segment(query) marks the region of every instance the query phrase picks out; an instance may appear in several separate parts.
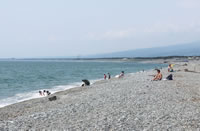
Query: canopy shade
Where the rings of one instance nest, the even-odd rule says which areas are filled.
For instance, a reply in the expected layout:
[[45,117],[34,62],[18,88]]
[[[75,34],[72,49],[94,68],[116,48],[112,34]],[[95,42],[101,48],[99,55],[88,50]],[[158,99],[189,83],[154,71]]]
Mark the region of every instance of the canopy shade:
[[90,83],[87,79],[83,79],[82,81],[86,84],[84,85],[88,85],[89,87]]

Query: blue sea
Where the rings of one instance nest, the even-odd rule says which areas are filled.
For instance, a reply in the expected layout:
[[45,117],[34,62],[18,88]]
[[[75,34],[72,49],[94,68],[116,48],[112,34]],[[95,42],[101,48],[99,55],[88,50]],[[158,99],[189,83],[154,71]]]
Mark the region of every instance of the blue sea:
[[161,64],[153,64],[148,63],[148,64],[136,62],[105,61],[73,60],[16,60],[12,60],[8,61],[0,61],[0,107],[1,107],[26,100],[41,97],[38,92],[40,90],[48,90],[52,93],[72,88],[81,85],[83,79],[89,79],[92,83],[103,78],[104,73],[110,73],[112,77],[116,75],[120,74],[121,71],[125,71],[125,74],[130,73],[137,72],[143,70],[147,70],[155,68],[165,67],[167,65]]

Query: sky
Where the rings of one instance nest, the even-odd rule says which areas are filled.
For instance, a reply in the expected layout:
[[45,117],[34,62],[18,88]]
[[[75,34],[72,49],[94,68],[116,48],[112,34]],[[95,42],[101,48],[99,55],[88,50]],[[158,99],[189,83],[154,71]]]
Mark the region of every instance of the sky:
[[148,48],[200,41],[200,0],[2,0],[0,3],[0,58],[15,58],[52,57],[83,56],[93,54],[107,53],[142,48]]

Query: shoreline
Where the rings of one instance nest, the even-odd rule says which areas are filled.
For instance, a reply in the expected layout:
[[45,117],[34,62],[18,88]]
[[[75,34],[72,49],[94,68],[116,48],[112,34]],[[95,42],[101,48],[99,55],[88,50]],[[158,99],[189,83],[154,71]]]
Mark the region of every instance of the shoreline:
[[[89,86],[82,87],[81,84],[81,82],[76,82],[66,85],[60,85],[60,86],[67,87],[68,87],[68,88],[60,90],[60,89],[57,91],[53,91],[53,93],[52,94],[48,96],[48,95],[46,96],[40,96],[38,92],[39,91],[32,91],[29,93],[35,93],[32,95],[37,95],[36,97],[32,97],[25,99],[24,100],[9,104],[5,104],[4,106],[0,106],[0,109],[11,105],[25,102],[31,100],[29,101],[36,99],[46,98],[49,97],[48,98],[52,96],[60,93],[61,92],[65,92],[71,89],[78,88],[90,88],[90,86],[92,86],[94,84],[101,84],[106,82],[109,81],[108,79],[106,80],[105,81],[102,77],[102,79],[97,79],[89,81],[91,82],[91,85]],[[126,75],[131,75],[136,73],[140,73],[142,71],[138,71],[138,72],[127,73]],[[49,89],[41,89],[44,90],[52,90],[50,91],[57,89],[55,88],[51,88]],[[20,95],[27,94],[27,92],[24,93],[16,94],[14,97],[17,95]],[[115,78],[115,76],[114,76],[110,79],[111,80],[115,79],[119,79],[120,78]],[[7,97],[9,98],[7,98],[1,100],[11,99],[12,97]],[[80,86],[76,85],[79,83]],[[59,87],[59,86],[55,86],[58,87]],[[152,70],[151,68],[150,70]]]
[[[6,104],[2,104],[3,106],[0,105],[0,109],[13,104],[17,104],[22,102],[31,100],[36,99],[38,99],[51,96],[59,92],[66,91],[70,89],[77,88],[77,87],[81,87],[81,83],[82,82],[76,82],[66,85],[62,85],[56,86],[53,88],[45,89],[41,89],[42,91],[45,90],[50,90],[52,94],[48,96],[49,95],[44,96],[40,96],[38,92],[38,90],[34,90],[29,92],[20,93],[15,95],[15,96],[2,99],[1,101],[0,99],[0,102],[3,101],[11,99],[13,99],[18,96],[21,96],[27,94],[27,93],[31,95],[32,96],[28,98],[24,98],[24,99],[17,102]],[[102,81],[99,79],[94,79],[96,80],[91,80],[91,85],[98,81]],[[80,86],[78,86],[79,84]]]
[[[16,94],[15,95],[15,96],[5,98],[0,100],[0,104],[1,102],[3,103],[1,104],[0,105],[0,109],[7,106],[14,104],[20,103],[26,101],[39,98],[48,97],[46,96],[40,96],[38,92],[40,90],[32,90],[34,91],[20,93]],[[43,91],[44,90],[49,90],[52,94],[52,95],[56,93],[61,91],[65,91],[70,89],[73,88],[81,87],[81,83],[83,82],[72,82],[74,83],[70,83],[66,85],[62,85],[54,86],[53,88],[39,89]],[[98,79],[88,80],[92,83],[91,84],[97,83],[101,83],[101,81],[104,81],[103,78],[101,79],[96,78]],[[140,63],[154,63],[154,62],[150,61],[141,62],[143,61],[139,62]],[[127,73],[126,75],[134,73],[140,72],[142,71],[134,71],[136,72]],[[161,62],[156,62],[155,63],[160,64],[164,64]],[[154,69],[153,68],[152,66],[152,69],[147,69],[146,71]],[[112,76],[113,79],[116,76]]]
[[[128,74],[123,79],[114,79],[107,81],[98,82],[88,87],[78,87],[56,93],[52,96],[57,96],[57,100],[49,102],[48,97],[30,100],[0,108],[0,129],[21,130],[69,130],[146,130],[176,130],[180,129],[185,130],[192,130],[200,128],[199,114],[200,110],[200,92],[200,84],[199,80],[200,76],[200,61],[191,61],[185,67],[183,63],[175,63],[175,72],[172,72],[174,79],[173,81],[151,81],[152,77],[151,75],[157,73],[152,70],[140,73]],[[164,67],[161,71],[165,79],[169,74]],[[189,71],[185,72],[186,67]]]

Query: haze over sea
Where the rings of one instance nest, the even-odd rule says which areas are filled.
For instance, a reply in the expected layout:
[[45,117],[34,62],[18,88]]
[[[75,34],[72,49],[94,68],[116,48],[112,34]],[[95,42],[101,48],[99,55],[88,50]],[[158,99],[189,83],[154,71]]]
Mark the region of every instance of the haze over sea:
[[103,74],[109,72],[113,76],[119,74],[122,70],[126,73],[138,72],[138,71],[151,69],[153,68],[166,66],[159,64],[147,64],[135,62],[122,62],[94,61],[69,60],[45,60],[39,61],[0,61],[0,107],[30,99],[40,97],[38,91],[46,89],[53,93],[81,85],[81,79],[87,79],[94,83],[95,80],[99,80],[103,78]]

